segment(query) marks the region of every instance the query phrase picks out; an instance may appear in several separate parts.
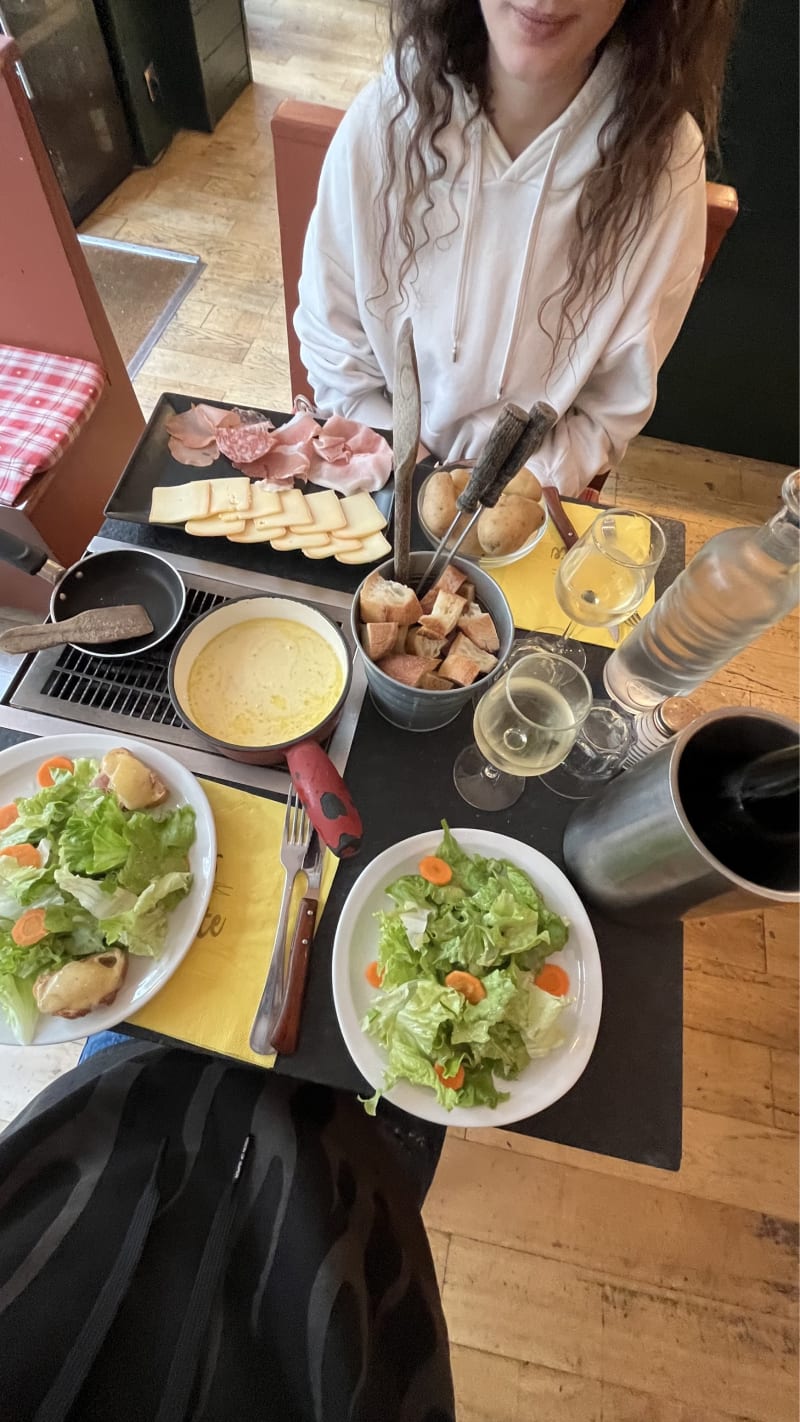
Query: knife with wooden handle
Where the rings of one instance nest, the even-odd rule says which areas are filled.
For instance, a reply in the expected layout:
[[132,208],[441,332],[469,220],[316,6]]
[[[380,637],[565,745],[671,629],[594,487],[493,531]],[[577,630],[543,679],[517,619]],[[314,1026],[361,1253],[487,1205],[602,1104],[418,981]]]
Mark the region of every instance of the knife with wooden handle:
[[323,860],[323,848],[318,835],[314,831],[303,865],[307,880],[306,892],[300,904],[296,923],[289,951],[283,995],[271,1034],[272,1050],[282,1055],[290,1055],[296,1050],[311,949],[316,924]]
[[547,508],[549,515],[567,550],[568,550],[577,542],[579,535],[571,521],[562,503],[558,489],[554,486],[545,485],[542,490],[542,496]]

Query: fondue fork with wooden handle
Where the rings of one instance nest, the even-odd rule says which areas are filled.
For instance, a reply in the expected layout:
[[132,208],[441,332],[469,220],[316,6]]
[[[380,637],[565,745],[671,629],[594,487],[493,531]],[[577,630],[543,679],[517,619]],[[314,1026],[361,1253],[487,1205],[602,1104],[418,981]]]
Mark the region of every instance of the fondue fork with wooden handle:
[[300,802],[296,789],[292,784],[288,798],[280,854],[280,859],[285,871],[285,880],[271,962],[259,1006],[251,1028],[250,1048],[260,1055],[273,1055],[271,1035],[283,997],[285,970],[285,948],[289,910],[294,882],[302,868],[311,837],[311,825]]

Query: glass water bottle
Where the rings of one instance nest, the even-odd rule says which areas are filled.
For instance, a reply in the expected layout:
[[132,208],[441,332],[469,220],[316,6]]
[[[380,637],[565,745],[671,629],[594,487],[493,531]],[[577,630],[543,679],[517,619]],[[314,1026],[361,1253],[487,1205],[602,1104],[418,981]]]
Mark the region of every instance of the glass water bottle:
[[798,566],[800,562],[800,469],[787,476],[782,487],[783,508],[761,527],[733,528],[712,537],[606,662],[604,674],[606,688],[614,701],[635,712],[647,711],[667,697],[684,696],[711,676],[763,632],[786,616],[799,601]]

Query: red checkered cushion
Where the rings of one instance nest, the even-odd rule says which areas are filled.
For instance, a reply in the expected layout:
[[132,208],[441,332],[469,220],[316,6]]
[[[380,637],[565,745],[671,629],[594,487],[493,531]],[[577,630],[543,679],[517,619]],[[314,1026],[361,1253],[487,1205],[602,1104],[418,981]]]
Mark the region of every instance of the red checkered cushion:
[[0,503],[11,505],[33,477],[48,470],[68,448],[90,416],[101,395],[105,379],[102,369],[92,362],[14,347],[0,345]]

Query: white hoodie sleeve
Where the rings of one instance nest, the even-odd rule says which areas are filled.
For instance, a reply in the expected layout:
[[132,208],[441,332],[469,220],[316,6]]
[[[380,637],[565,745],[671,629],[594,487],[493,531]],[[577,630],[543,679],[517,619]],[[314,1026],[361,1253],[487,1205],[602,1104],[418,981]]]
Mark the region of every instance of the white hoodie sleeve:
[[[611,342],[530,465],[543,483],[555,484],[562,494],[575,497],[597,476],[610,470],[622,460],[630,440],[638,434],[652,414],[656,401],[658,372],[678,336],[698,284],[704,256],[706,223],[705,164],[693,182],[678,191],[648,232],[635,261],[640,274]],[[648,251],[658,254],[656,261],[648,261]]]
[[359,153],[366,132],[374,142],[373,126],[365,123],[366,114],[376,105],[375,84],[371,84],[352,103],[333,138],[322,169],[316,205],[307,230],[299,292],[299,306],[293,318],[301,352],[318,408],[325,413],[337,413],[375,428],[392,428],[392,405],[387,393],[387,380],[365,334],[360,305],[371,293],[360,290],[356,271],[358,259],[354,237],[354,180],[370,168],[369,155]]

